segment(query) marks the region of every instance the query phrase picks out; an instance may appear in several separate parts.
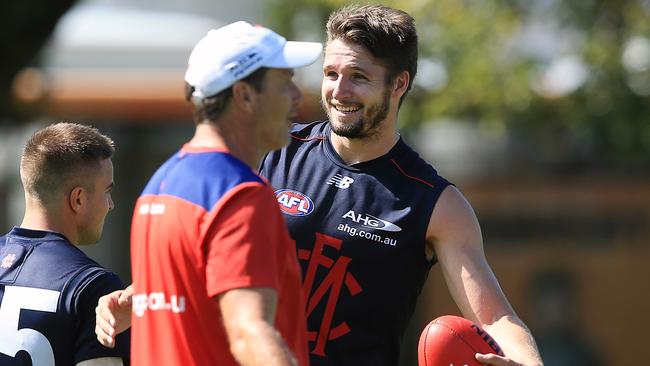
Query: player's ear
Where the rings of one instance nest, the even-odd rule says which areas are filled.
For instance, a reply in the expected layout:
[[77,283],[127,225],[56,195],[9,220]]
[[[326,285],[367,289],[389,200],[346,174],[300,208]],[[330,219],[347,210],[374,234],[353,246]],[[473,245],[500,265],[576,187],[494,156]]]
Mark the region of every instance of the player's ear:
[[77,186],[72,189],[68,195],[67,200],[70,208],[73,212],[78,213],[82,211],[87,199],[87,192],[82,186]]
[[410,75],[408,71],[404,70],[396,76],[393,80],[392,86],[393,88],[393,93],[397,93],[400,98],[407,90],[409,85],[410,79]]
[[255,95],[253,87],[249,84],[242,81],[237,81],[232,87],[233,101],[236,105],[245,110],[249,111],[253,111],[253,107],[255,100]]

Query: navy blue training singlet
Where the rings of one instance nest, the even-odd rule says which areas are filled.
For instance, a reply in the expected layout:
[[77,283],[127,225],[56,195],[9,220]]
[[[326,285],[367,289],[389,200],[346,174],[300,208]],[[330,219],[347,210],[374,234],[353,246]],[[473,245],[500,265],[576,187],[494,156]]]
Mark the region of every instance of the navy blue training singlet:
[[72,365],[85,360],[103,357],[129,357],[129,333],[116,337],[116,349],[105,348],[97,341],[95,333],[95,307],[100,296],[124,287],[117,275],[104,269],[58,233],[15,228],[0,239],[0,366],[36,365],[41,366]]
[[425,254],[425,235],[433,209],[441,193],[450,183],[442,177],[400,138],[396,145],[385,155],[367,162],[347,165],[334,150],[329,140],[330,126],[326,121],[305,125],[294,125],[291,131],[292,139],[288,146],[265,157],[260,170],[276,190],[276,197],[296,244],[303,275],[303,288],[307,297],[307,307],[309,346],[312,366],[349,365],[398,365],[399,346],[429,271],[435,260],[427,261]]

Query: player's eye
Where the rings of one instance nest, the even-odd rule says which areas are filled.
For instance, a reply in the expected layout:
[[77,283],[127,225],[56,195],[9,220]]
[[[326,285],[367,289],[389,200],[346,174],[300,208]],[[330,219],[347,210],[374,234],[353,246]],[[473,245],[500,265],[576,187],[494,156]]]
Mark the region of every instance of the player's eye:
[[327,78],[333,79],[337,79],[338,78],[338,74],[336,72],[332,71],[325,71],[324,74]]
[[359,73],[355,73],[353,76],[353,79],[358,80],[368,80],[368,78],[364,75]]

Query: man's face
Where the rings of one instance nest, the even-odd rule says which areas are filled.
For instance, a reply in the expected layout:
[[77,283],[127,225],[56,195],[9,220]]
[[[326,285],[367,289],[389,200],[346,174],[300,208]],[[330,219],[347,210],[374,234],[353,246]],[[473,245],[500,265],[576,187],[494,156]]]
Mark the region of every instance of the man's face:
[[322,96],[322,105],[328,115],[332,129],[337,135],[350,138],[363,138],[373,136],[385,120],[390,110],[391,89],[386,82],[386,69],[376,61],[372,55],[362,46],[336,39],[330,42],[326,48],[323,69]]
[[288,142],[288,130],[292,121],[297,115],[298,108],[302,100],[302,94],[294,83],[293,78],[294,73],[292,69],[270,69],[266,72],[263,89],[260,93],[257,113],[260,118],[258,132],[258,141],[260,145],[260,150],[266,152],[284,147]]
[[113,165],[111,159],[105,159],[100,162],[100,168],[94,175],[90,175],[91,177],[89,184],[93,185],[93,190],[86,190],[86,206],[83,211],[83,216],[80,221],[79,236],[79,245],[96,243],[101,237],[105,219],[109,211],[113,209],[114,205],[111,195],[113,184]]

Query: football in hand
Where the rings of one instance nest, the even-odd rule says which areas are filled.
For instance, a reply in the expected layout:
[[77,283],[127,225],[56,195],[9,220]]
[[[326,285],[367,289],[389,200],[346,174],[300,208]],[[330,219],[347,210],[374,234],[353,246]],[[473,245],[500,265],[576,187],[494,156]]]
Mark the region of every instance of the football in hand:
[[445,315],[435,319],[426,326],[420,336],[418,347],[418,366],[478,366],[482,365],[475,358],[475,353],[491,353],[503,356],[501,349],[494,339],[480,327],[469,320],[459,316]]

